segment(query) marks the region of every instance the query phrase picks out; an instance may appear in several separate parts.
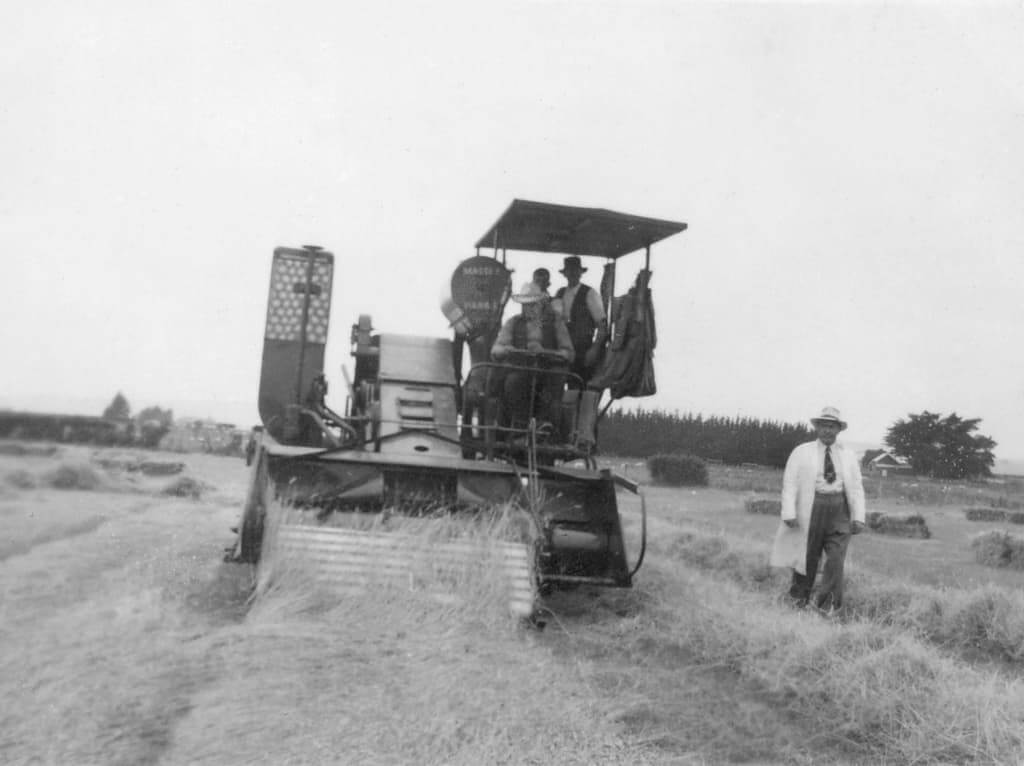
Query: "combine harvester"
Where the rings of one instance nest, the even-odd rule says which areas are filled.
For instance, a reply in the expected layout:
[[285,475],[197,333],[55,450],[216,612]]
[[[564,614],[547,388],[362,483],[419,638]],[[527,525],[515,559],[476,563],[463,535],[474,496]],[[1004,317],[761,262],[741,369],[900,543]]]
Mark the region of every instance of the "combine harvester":
[[[607,390],[613,399],[654,393],[650,363],[655,330],[649,288],[650,245],[685,229],[686,224],[595,209],[516,200],[476,245],[477,254],[457,265],[443,309],[454,331],[452,338],[375,333],[369,316],[361,315],[350,333],[354,375],[344,374],[349,388],[343,415],[328,407],[324,362],[332,288],[334,255],[317,247],[274,250],[258,401],[262,423],[252,461],[250,486],[229,559],[253,563],[275,561],[275,567],[261,567],[259,587],[266,587],[281,561],[300,564],[339,587],[371,587],[381,579],[412,585],[424,566],[438,573],[484,557],[503,572],[511,613],[531,618],[540,593],[581,584],[628,588],[644,557],[646,517],[635,565],[628,563],[616,500],[616,486],[637,492],[637,484],[598,467],[594,458],[599,401]],[[601,294],[611,317],[608,351],[596,375],[585,385],[542,353],[517,352],[500,364],[489,359],[511,288],[508,250],[605,258]],[[532,383],[557,375],[556,387],[570,381],[549,419],[515,419],[506,411],[500,381],[513,371],[528,375]],[[613,299],[617,258],[644,249],[646,262],[626,295]],[[414,517],[445,530],[441,536],[389,531],[387,519]],[[470,371],[462,380],[464,346],[470,348]],[[493,535],[459,534],[459,529],[482,527]]]

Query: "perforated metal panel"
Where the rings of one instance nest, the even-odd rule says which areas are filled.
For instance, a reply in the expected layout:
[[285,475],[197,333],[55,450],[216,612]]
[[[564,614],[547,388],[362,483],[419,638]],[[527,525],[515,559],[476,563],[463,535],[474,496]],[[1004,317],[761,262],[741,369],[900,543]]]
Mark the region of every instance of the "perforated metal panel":
[[[304,299],[307,291],[308,254],[300,252],[283,252],[279,250],[275,255],[271,278],[265,338],[269,340],[300,341]],[[330,308],[333,262],[333,257],[326,253],[318,253],[313,263],[306,337],[308,343],[326,344]]]

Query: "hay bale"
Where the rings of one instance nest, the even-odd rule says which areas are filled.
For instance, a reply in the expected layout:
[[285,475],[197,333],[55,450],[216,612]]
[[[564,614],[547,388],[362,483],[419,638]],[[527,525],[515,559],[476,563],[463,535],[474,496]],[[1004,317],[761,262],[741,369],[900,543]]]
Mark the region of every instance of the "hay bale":
[[180,474],[185,469],[185,464],[181,462],[153,461],[142,461],[138,466],[138,470],[148,476],[163,476]]
[[974,551],[976,561],[981,564],[992,567],[1024,570],[1024,539],[1010,534],[1004,530],[994,530],[977,534],[971,540],[971,547]]
[[867,525],[872,531],[882,534],[893,536],[923,539],[928,539],[932,536],[923,516],[916,514],[905,516],[892,516],[879,512],[870,512],[867,517]]
[[6,483],[15,488],[24,490],[37,488],[38,484],[36,476],[25,470],[19,469],[9,472],[6,476]]
[[94,490],[102,486],[101,478],[92,467],[86,464],[71,464],[65,463],[44,475],[44,482],[52,488],[66,490]]
[[672,486],[708,486],[708,474],[706,465],[702,459],[690,454],[657,454],[648,458],[647,465],[651,478],[655,483]]
[[135,458],[115,457],[93,457],[91,461],[108,471],[119,472],[134,472],[138,470],[139,461]]
[[781,500],[777,499],[749,497],[744,500],[744,506],[747,513],[773,515],[777,516],[781,515]]
[[[988,521],[1001,522],[1006,520],[1008,514],[1005,510],[993,508],[979,508],[976,507],[964,509],[965,516],[968,521]],[[1017,523],[1024,523],[1024,514],[1020,514],[1022,517],[1022,521]]]
[[203,483],[189,476],[180,476],[161,490],[161,495],[188,498],[199,500],[206,488]]

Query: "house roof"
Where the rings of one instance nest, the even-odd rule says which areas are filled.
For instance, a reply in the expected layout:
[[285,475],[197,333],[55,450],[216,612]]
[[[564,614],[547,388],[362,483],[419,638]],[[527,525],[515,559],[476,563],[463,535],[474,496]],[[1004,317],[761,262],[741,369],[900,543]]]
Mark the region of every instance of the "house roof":
[[907,459],[896,455],[887,451],[883,451],[871,459],[870,464],[878,466],[888,466],[905,467],[909,465]]

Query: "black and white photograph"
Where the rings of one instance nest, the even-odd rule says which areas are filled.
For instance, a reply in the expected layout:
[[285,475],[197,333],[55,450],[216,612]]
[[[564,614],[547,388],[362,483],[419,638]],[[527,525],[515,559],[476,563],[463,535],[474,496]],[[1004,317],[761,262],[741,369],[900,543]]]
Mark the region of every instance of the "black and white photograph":
[[0,7],[0,764],[31,766],[353,765],[362,766],[607,766],[1024,764],[1024,3],[935,1],[397,0],[393,3],[43,0]]

